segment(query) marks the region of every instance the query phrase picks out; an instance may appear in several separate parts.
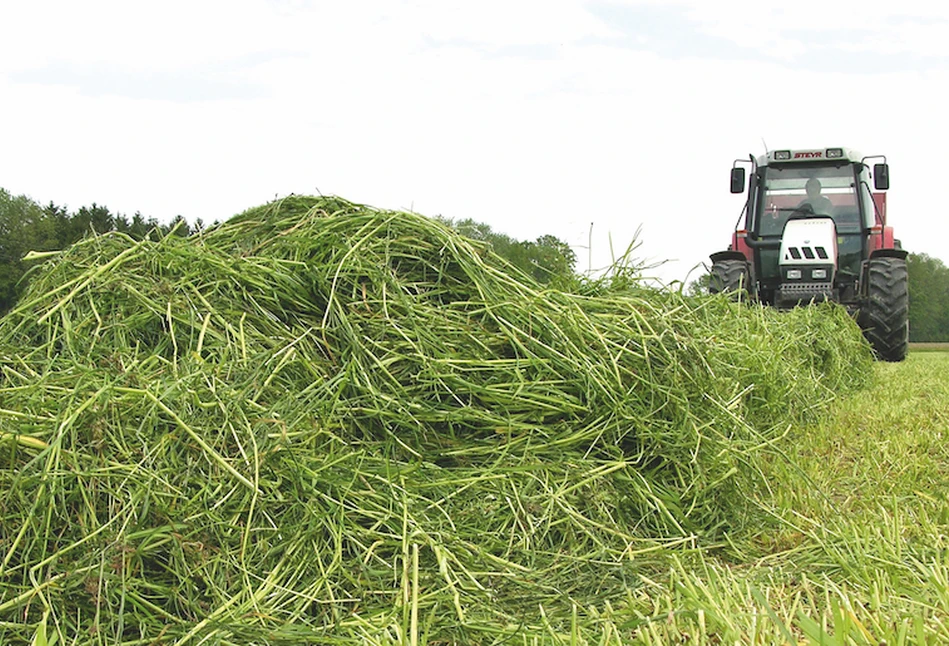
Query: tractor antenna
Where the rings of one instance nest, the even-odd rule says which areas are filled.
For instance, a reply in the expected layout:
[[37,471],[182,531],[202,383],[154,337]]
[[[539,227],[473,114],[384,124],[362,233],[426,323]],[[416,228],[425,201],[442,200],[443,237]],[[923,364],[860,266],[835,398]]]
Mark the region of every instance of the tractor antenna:
[[769,152],[766,142],[764,138],[765,137],[761,137],[761,140],[765,150],[765,151],[766,156]]

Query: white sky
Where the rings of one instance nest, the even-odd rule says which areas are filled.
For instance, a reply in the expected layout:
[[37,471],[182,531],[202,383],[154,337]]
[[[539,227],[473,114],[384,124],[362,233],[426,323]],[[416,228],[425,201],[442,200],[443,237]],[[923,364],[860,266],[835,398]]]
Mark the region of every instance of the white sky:
[[[479,221],[522,240],[550,233],[574,245],[580,270],[610,263],[609,241],[621,253],[641,229],[637,258],[672,261],[653,272],[666,281],[681,278],[727,244],[744,200],[727,192],[731,161],[770,149],[845,146],[887,157],[892,170],[888,214],[905,248],[948,260],[949,216],[938,161],[949,147],[945,118],[949,83],[949,4],[932,2],[741,1],[551,0],[313,0],[167,0],[147,3],[126,0],[4,2],[0,12],[0,188],[75,209],[95,202],[130,216],[137,210],[166,222],[177,214],[211,223],[289,192],[334,194],[369,205]],[[586,248],[592,222],[592,257]]]

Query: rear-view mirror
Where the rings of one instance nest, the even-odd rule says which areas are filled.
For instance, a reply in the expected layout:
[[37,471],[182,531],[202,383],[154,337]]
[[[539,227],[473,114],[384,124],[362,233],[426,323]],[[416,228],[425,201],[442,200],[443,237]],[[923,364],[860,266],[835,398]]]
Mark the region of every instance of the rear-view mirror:
[[874,185],[875,189],[879,191],[888,190],[889,186],[889,181],[888,164],[884,163],[879,163],[873,165],[873,171]]
[[731,178],[730,176],[731,184],[730,189],[732,194],[744,193],[745,183],[745,168],[741,167],[733,167],[731,170]]

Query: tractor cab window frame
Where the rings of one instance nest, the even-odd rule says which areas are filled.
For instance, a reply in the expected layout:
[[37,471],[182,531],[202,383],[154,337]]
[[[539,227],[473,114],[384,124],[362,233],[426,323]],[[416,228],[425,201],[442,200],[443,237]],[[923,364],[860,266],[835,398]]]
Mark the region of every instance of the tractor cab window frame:
[[[774,164],[760,168],[757,174],[754,201],[754,218],[751,229],[760,237],[772,237],[781,236],[786,221],[803,206],[812,204],[810,212],[802,211],[807,215],[825,216],[833,218],[839,234],[861,233],[864,228],[864,206],[859,196],[858,177],[853,162],[842,161],[836,164],[819,163],[815,164]],[[819,184],[819,195],[808,196],[808,182],[816,179]]]
[[860,169],[864,172],[858,175],[860,178],[859,187],[859,191],[862,208],[863,221],[865,229],[871,228],[876,222],[876,213],[874,204],[873,191],[865,176],[867,171]]

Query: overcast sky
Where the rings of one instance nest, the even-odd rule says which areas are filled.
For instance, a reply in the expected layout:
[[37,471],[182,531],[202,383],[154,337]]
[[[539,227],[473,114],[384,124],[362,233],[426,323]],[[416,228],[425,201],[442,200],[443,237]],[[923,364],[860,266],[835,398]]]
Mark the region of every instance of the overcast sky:
[[[949,146],[949,4],[933,2],[739,1],[558,0],[452,1],[165,0],[161,2],[34,0],[2,3],[0,49],[0,188],[74,209],[95,202],[128,215],[138,211],[166,222],[176,215],[209,223],[292,192],[333,194],[375,206],[478,221],[523,240],[551,233],[575,246],[581,270],[610,263],[610,246],[622,253],[640,230],[637,258],[670,261],[655,273],[665,280],[683,279],[712,252],[726,248],[743,200],[729,194],[727,176],[733,160],[770,149],[844,146],[887,157],[892,171],[888,215],[906,249],[949,260],[949,211],[941,162]],[[592,256],[586,247],[592,224]]]

